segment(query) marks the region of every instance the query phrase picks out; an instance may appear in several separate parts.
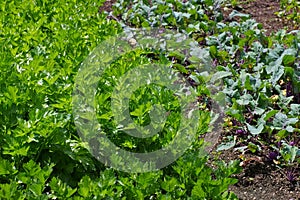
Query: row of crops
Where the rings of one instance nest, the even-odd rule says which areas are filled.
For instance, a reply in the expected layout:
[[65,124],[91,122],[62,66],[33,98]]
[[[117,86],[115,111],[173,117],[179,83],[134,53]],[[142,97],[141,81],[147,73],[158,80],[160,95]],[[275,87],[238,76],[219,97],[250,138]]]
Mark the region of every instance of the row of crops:
[[[238,199],[234,193],[228,191],[228,186],[238,182],[232,175],[241,172],[240,160],[225,162],[204,152],[205,144],[204,135],[213,134],[210,124],[213,119],[211,102],[215,100],[207,84],[211,77],[199,72],[193,61],[188,61],[184,54],[175,51],[167,52],[145,48],[137,48],[127,52],[111,63],[99,78],[94,101],[97,121],[101,124],[101,131],[120,148],[130,152],[141,153],[156,151],[169,144],[175,137],[181,121],[179,99],[169,90],[156,84],[138,88],[128,99],[130,116],[136,124],[144,126],[152,122],[154,114],[151,110],[151,104],[161,105],[168,113],[163,128],[159,133],[146,138],[136,138],[126,134],[125,129],[118,126],[111,105],[111,100],[118,97],[114,92],[118,82],[124,74],[143,65],[151,64],[171,66],[173,71],[181,75],[187,80],[197,97],[198,127],[193,133],[193,141],[184,154],[171,164],[159,170],[141,173],[120,171],[101,161],[92,150],[101,151],[101,147],[91,147],[91,140],[100,140],[97,136],[89,137],[89,142],[83,139],[89,132],[79,132],[74,113],[74,86],[79,83],[76,78],[82,64],[93,50],[123,32],[127,28],[164,28],[188,35],[203,51],[193,56],[197,58],[209,58],[217,76],[223,83],[222,93],[225,106],[221,131],[223,139],[215,148],[219,151],[235,148],[242,153],[249,152],[255,154],[262,153],[271,162],[280,168],[289,170],[289,180],[295,183],[299,178],[300,149],[300,121],[300,31],[287,32],[283,30],[271,36],[266,36],[262,26],[247,15],[235,11],[230,14],[229,18],[238,18],[239,21],[225,22],[221,9],[225,2],[210,0],[199,1],[161,0],[144,1],[136,0],[131,1],[119,0],[114,3],[112,12],[98,12],[104,0],[66,0],[62,1],[46,0],[5,0],[0,2],[0,151],[0,199]],[[107,159],[112,163],[130,163],[119,155],[110,154]],[[295,21],[299,20],[298,12],[288,10],[289,18]],[[92,121],[91,116],[86,116],[81,119],[87,125]],[[299,8],[297,4],[289,9]],[[122,103],[114,106],[122,108]],[[118,92],[124,94],[128,90]]]

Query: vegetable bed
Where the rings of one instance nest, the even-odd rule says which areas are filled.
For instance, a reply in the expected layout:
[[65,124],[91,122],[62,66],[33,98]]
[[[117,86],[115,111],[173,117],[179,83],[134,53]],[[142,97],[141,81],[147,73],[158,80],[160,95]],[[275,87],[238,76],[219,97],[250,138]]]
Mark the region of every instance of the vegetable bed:
[[[242,184],[241,172],[246,174],[251,165],[282,173],[282,177],[269,180],[285,180],[284,185],[296,193],[289,194],[291,198],[299,198],[300,128],[300,30],[288,31],[282,30],[267,36],[263,26],[244,13],[234,10],[226,18],[223,9],[233,2],[207,0],[203,1],[156,0],[140,1],[66,0],[62,1],[44,0],[0,1],[0,89],[0,199],[237,199],[243,196],[234,194]],[[118,126],[116,113],[111,107],[123,108],[124,104],[115,104],[127,90],[115,93],[119,81],[131,70],[148,64],[169,67],[183,78],[197,97],[195,102],[198,118],[196,130],[187,130],[194,138],[184,153],[170,164],[160,169],[144,172],[140,165],[130,172],[117,169],[97,157],[101,148],[83,138],[91,133],[78,131],[78,121],[88,125],[95,119],[101,126],[100,131],[119,148],[129,152],[140,153],[152,152],[165,147],[174,139],[182,121],[180,97],[168,88],[153,84],[136,89],[129,98],[128,110],[124,109],[135,124],[146,126],[162,114],[159,109],[153,109],[153,103],[168,111],[164,125],[159,133],[146,138],[136,138],[127,134],[124,127]],[[176,50],[168,52],[149,48],[136,48],[123,54],[108,65],[97,82],[94,102],[95,116],[92,120],[90,115],[83,116],[80,121],[74,111],[74,106],[81,88],[77,87],[82,67],[91,63],[85,62],[104,44],[108,44],[129,28],[154,28],[170,30],[188,36],[202,51],[190,59]],[[287,16],[289,20],[299,23],[297,1],[292,1],[293,7],[289,6],[285,12],[276,13],[281,17]],[[216,111],[214,102],[222,103],[224,109],[219,117],[222,121],[217,130],[211,127]],[[208,76],[198,71],[195,65],[196,60],[214,70],[214,75]],[[207,83],[213,79],[222,82],[218,97]],[[126,163],[126,158],[112,154],[107,159],[113,163]],[[102,62],[111,57],[99,57]],[[282,0],[282,7],[290,3]],[[260,174],[259,169],[249,174]],[[129,47],[135,45],[135,41],[131,40]],[[251,178],[245,182],[251,185]],[[86,71],[86,76],[94,71]],[[158,120],[157,127],[161,125]]]

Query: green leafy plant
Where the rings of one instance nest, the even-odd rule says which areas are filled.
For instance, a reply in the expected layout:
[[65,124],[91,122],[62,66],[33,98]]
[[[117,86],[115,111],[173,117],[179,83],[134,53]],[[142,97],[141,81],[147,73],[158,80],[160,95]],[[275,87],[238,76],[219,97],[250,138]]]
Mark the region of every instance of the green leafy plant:
[[281,17],[284,17],[289,20],[293,21],[294,24],[295,22],[295,25],[299,24],[300,20],[300,5],[299,1],[295,0],[280,0],[280,6],[282,10],[282,11],[277,12],[277,15]]
[[[0,45],[1,67],[0,84],[1,88],[0,101],[0,199],[7,199],[129,199],[183,199],[203,197],[207,199],[236,199],[235,195],[226,189],[237,181],[230,176],[239,172],[238,162],[225,163],[219,162],[214,170],[206,164],[208,157],[198,153],[203,151],[203,140],[197,140],[181,159],[164,169],[156,172],[137,174],[131,174],[109,169],[92,156],[86,145],[79,137],[75,127],[72,112],[72,94],[75,76],[83,60],[101,41],[122,31],[120,26],[115,20],[107,20],[107,15],[98,13],[98,8],[104,1],[88,1],[82,2],[69,0],[63,1],[27,1],[16,0],[0,2]],[[133,140],[120,134],[114,134],[111,130],[114,126],[108,104],[115,78],[119,77],[129,69],[144,63],[156,62],[167,64],[176,59],[178,62],[174,69],[187,74],[196,82],[200,76],[182,64],[180,56],[175,54],[168,57],[158,52],[144,51],[135,51],[114,62],[101,81],[108,81],[113,85],[100,84],[97,96],[97,116],[99,121],[105,121],[104,129],[115,143],[125,149],[133,151],[152,151],[168,143],[174,136],[171,129],[176,129],[179,119],[176,113],[179,109],[177,99],[168,91],[156,86],[140,89],[132,95],[130,106],[131,114],[136,123],[145,124],[149,123],[149,105],[141,103],[146,101],[159,102],[171,111],[162,139],[154,137],[146,141]],[[199,7],[194,3],[183,3],[176,1],[174,13],[170,8],[165,14],[165,5],[156,4],[161,15],[166,14],[164,23],[169,23],[168,27],[181,26],[182,30],[191,18],[196,25],[187,32],[198,32],[197,20],[212,17],[209,13],[213,11],[212,2],[207,1],[209,14],[204,14],[206,3]],[[210,120],[209,114],[202,112],[201,119],[202,125],[199,129],[198,135],[205,133]],[[155,22],[144,20],[142,26],[150,26]],[[199,89],[199,93],[208,93],[203,84]],[[147,11],[148,8],[141,4],[134,7]],[[138,23],[134,13],[131,24]],[[210,25],[203,23],[204,31]],[[154,18],[159,13],[149,14]]]
[[[86,57],[101,41],[122,31],[122,26],[143,27],[164,27],[185,32],[199,42],[213,60],[213,66],[218,71],[213,79],[222,79],[225,85],[224,92],[228,106],[224,129],[227,135],[218,150],[233,148],[257,153],[267,146],[270,153],[266,156],[275,164],[293,169],[298,169],[299,160],[300,72],[299,68],[300,34],[296,31],[289,33],[281,31],[271,37],[266,37],[260,24],[240,12],[234,12],[230,15],[242,18],[240,22],[223,23],[220,8],[222,1],[181,1],[177,0],[163,1],[131,1],[120,0],[115,3],[113,11],[108,16],[116,20],[107,20],[107,15],[98,12],[98,8],[104,1],[95,1],[89,0],[84,2],[68,0],[62,1],[27,1],[0,1],[0,66],[1,70],[0,79],[0,199],[7,199],[238,199],[233,193],[227,191],[228,187],[238,181],[231,176],[241,170],[238,160],[229,162],[214,161],[208,166],[208,156],[202,154],[204,145],[203,139],[197,139],[185,154],[174,163],[159,171],[139,174],[116,171],[105,166],[92,156],[86,145],[79,137],[75,127],[72,112],[72,95],[74,80],[80,65]],[[104,124],[103,129],[111,140],[121,148],[135,152],[143,152],[156,150],[167,144],[174,138],[174,133],[180,121],[178,99],[165,88],[155,85],[139,89],[131,95],[129,109],[131,117],[138,124],[147,125],[151,118],[151,103],[160,105],[169,112],[164,129],[160,134],[143,140],[127,136],[117,129],[110,107],[111,94],[118,79],[127,71],[142,64],[153,63],[171,65],[173,69],[183,75],[195,89],[199,98],[200,125],[197,134],[201,136],[207,132],[211,118],[209,114],[211,95],[205,84],[207,77],[196,70],[193,61],[199,59],[197,52],[193,52],[193,57],[189,62],[176,52],[171,52],[167,55],[159,51],[143,50],[137,49],[116,60],[104,74],[99,84],[96,100],[98,121]],[[298,178],[292,169],[286,176],[292,182]],[[294,6],[293,15],[297,14],[298,5]]]

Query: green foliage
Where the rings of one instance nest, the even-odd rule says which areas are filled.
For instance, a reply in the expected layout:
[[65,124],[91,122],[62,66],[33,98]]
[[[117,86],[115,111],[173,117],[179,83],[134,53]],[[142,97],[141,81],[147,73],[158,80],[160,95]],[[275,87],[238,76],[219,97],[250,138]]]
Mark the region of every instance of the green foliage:
[[120,18],[122,24],[137,27],[162,27],[180,30],[189,34],[193,34],[193,38],[200,42],[205,42],[205,36],[210,33],[214,32],[215,24],[220,21],[223,17],[220,11],[222,0],[187,1],[171,0],[166,1],[156,0],[151,1],[151,5],[149,1],[137,0],[132,1],[126,0],[121,0],[114,4],[114,8],[110,15]]
[[[297,24],[299,25],[300,22],[300,2],[296,0],[280,0],[280,6],[282,10],[282,11],[277,12],[277,15],[281,17],[283,17],[289,20],[291,20],[297,27]],[[300,27],[298,25],[298,28]]]
[[[219,146],[219,150],[227,149],[234,146],[237,142],[242,142],[246,144],[246,148],[238,148],[244,151],[248,150],[254,153],[261,150],[261,144],[266,144],[273,148],[277,142],[288,141],[298,141],[299,127],[299,116],[297,112],[300,101],[299,95],[300,81],[299,61],[300,43],[300,32],[288,34],[284,31],[278,32],[274,38],[266,37],[263,33],[258,23],[251,19],[245,20],[240,23],[232,22],[228,25],[222,24],[217,32],[222,34],[217,34],[208,37],[207,44],[210,45],[210,54],[215,60],[216,65],[222,70],[231,73],[232,75],[223,79],[225,85],[224,92],[230,106],[227,110],[227,114],[234,123],[231,128],[243,134],[238,137],[228,136],[229,140]],[[282,154],[281,160],[283,165],[289,164]],[[259,141],[252,143],[253,139]],[[296,159],[293,165],[297,165]]]
[[[72,186],[76,185],[83,175],[96,169],[94,160],[78,138],[71,114],[71,96],[73,89],[72,85],[73,79],[77,72],[79,65],[92,49],[109,35],[113,35],[119,32],[120,28],[116,22],[107,22],[105,14],[97,14],[99,3],[88,1],[84,2],[70,1],[59,2],[55,1],[26,1],[16,0],[14,1],[1,1],[0,6],[1,11],[0,22],[0,55],[1,59],[0,64],[1,71],[0,82],[1,91],[0,98],[0,139],[1,145],[0,149],[1,155],[0,173],[1,193],[1,199],[28,199],[47,198],[46,194],[49,189],[47,185],[50,180],[49,176],[57,178],[67,184]],[[69,188],[66,194],[72,193]]]
[[[105,39],[122,31],[120,26],[115,20],[108,20],[106,15],[97,13],[99,7],[104,1],[83,1],[71,0],[57,1],[47,0],[27,1],[0,1],[0,67],[1,71],[0,80],[0,199],[238,199],[233,193],[227,191],[229,185],[235,184],[237,180],[230,177],[241,170],[236,160],[227,164],[221,161],[213,162],[214,167],[207,166],[208,156],[203,155],[203,139],[196,140],[188,151],[176,162],[159,171],[139,174],[121,172],[106,167],[93,157],[84,143],[77,134],[72,113],[72,95],[74,80],[80,65],[92,50]],[[240,22],[222,23],[222,15],[219,10],[222,1],[181,1],[177,0],[163,1],[152,1],[151,5],[146,1],[133,1],[131,6],[127,6],[129,1],[121,0],[116,2],[112,15],[118,16],[123,24],[138,27],[162,27],[178,29],[189,34],[205,48],[212,58],[214,66],[218,71],[212,79],[224,81],[225,86],[226,102],[230,106],[226,111],[230,119],[237,124],[230,127],[233,131],[241,127],[247,136],[228,136],[226,141],[220,146],[219,150],[231,148],[240,140],[247,144],[246,148],[253,152],[260,151],[260,143],[269,145],[280,153],[279,157],[284,165],[292,166],[298,163],[300,154],[296,142],[299,138],[300,95],[299,65],[300,33],[296,32],[289,34],[283,31],[279,32],[272,38],[265,36],[259,24],[240,13],[231,14],[243,18]],[[104,124],[103,129],[114,143],[128,151],[139,152],[153,151],[160,148],[172,140],[180,122],[178,100],[168,89],[155,85],[145,88],[140,88],[131,95],[129,108],[132,119],[138,124],[147,125],[151,118],[151,104],[158,104],[169,111],[163,132],[145,140],[130,137],[115,130],[114,117],[110,108],[110,102],[113,89],[120,77],[130,69],[146,63],[174,64],[174,70],[182,74],[194,83],[197,93],[203,100],[198,135],[206,133],[211,119],[207,112],[209,103],[210,93],[205,84],[207,77],[196,71],[192,61],[200,58],[196,51],[190,63],[186,63],[183,56],[173,51],[168,55],[148,50],[135,50],[116,60],[105,73],[100,81],[96,98],[98,121]],[[276,142],[282,142],[281,146],[276,146]],[[258,143],[250,142],[257,138]]]
[[[300,101],[299,95],[300,81],[299,59],[300,45],[300,36],[299,32],[288,34],[284,31],[278,32],[274,38],[266,37],[260,29],[260,25],[251,19],[246,20],[241,23],[231,22],[228,26],[222,23],[221,29],[216,32],[222,33],[208,37],[207,44],[210,45],[210,54],[215,60],[216,65],[221,69],[232,74],[232,75],[223,79],[225,84],[224,92],[227,97],[227,101],[230,106],[227,110],[227,114],[235,124],[232,128],[237,131],[243,134],[237,141],[235,137],[230,136],[231,139],[219,146],[219,150],[226,149],[234,146],[238,142],[242,142],[246,144],[246,148],[239,148],[245,150],[249,150],[254,153],[261,149],[260,143],[275,147],[277,142],[288,141],[298,141],[299,127],[299,121],[298,108]],[[282,153],[281,161],[283,165],[289,164]],[[256,144],[252,143],[253,139],[258,141]],[[297,165],[296,159],[292,161]]]
[[[149,26],[164,26],[181,30],[188,33],[200,43],[208,49],[213,62],[225,84],[224,92],[229,107],[226,111],[229,118],[235,122],[233,129],[242,131],[246,136],[238,138],[231,136],[219,146],[219,150],[231,148],[240,141],[247,144],[243,150],[248,150],[254,153],[261,150],[261,144],[268,144],[271,148],[275,148],[277,142],[289,141],[299,143],[299,115],[294,112],[290,112],[290,109],[296,110],[300,102],[299,90],[300,86],[299,54],[300,48],[300,34],[298,30],[287,34],[283,29],[270,38],[265,35],[261,25],[247,15],[234,11],[229,16],[242,18],[240,23],[234,21],[228,24],[221,22],[222,17],[216,17],[214,10],[218,11],[220,1],[197,3],[193,1],[186,2],[170,1],[175,5],[182,5],[182,16],[188,16],[185,23],[175,16],[177,11],[175,6],[157,13],[154,8],[167,5],[169,2],[154,1],[151,5],[147,3],[138,1],[134,6],[125,8],[125,1],[120,1],[115,4],[115,11],[110,14],[120,17],[123,23],[139,27],[144,25]],[[188,66],[176,65],[176,69],[185,74],[191,73]],[[298,6],[296,1],[288,2],[294,5],[286,8],[293,9],[293,14],[298,14]],[[201,22],[192,14],[190,8],[196,8],[200,18]],[[279,157],[282,165],[290,165],[283,155]],[[178,24],[174,25],[171,20],[165,20],[165,16],[175,18]],[[203,78],[201,74],[195,73],[197,77]],[[203,24],[209,24],[208,31]],[[151,18],[152,14],[158,18]],[[298,162],[294,159],[294,166]],[[127,11],[123,15],[121,11]],[[255,143],[250,141],[259,140]],[[164,15],[169,12],[173,14]]]
[[[72,113],[72,95],[74,79],[80,65],[86,57],[98,44],[109,36],[113,36],[120,32],[121,28],[118,23],[112,20],[107,20],[106,15],[97,13],[98,7],[104,1],[78,1],[74,0],[56,1],[49,0],[43,1],[1,1],[0,6],[1,11],[0,22],[0,66],[1,70],[0,81],[1,92],[0,97],[0,153],[0,199],[153,199],[197,199],[201,196],[207,199],[236,199],[235,194],[227,192],[227,187],[237,181],[230,177],[233,173],[237,173],[240,169],[236,161],[227,165],[220,162],[215,170],[206,165],[208,157],[199,154],[202,150],[203,140],[197,140],[189,152],[177,162],[160,171],[140,174],[130,174],[107,168],[93,157],[77,134]],[[130,111],[133,118],[137,123],[144,124],[149,123],[149,104],[141,104],[146,101],[161,102],[164,107],[172,111],[168,118],[163,138],[154,137],[147,141],[140,141],[107,131],[112,140],[123,148],[138,151],[150,151],[161,147],[169,142],[174,137],[172,129],[176,130],[179,120],[176,113],[179,109],[177,100],[169,91],[159,87],[150,87],[137,90],[132,96]],[[104,120],[108,131],[113,125],[111,120],[113,116],[109,110],[108,103],[115,81],[129,69],[144,63],[149,63],[153,61],[147,57],[152,52],[142,51],[136,51],[129,54],[113,63],[111,69],[101,81],[110,81],[112,85],[99,84],[97,116],[99,121]],[[189,4],[176,3],[177,11],[171,18],[166,18],[170,26],[180,25],[183,29],[191,14],[197,28],[196,20],[209,18],[203,12],[204,3],[200,9]],[[198,134],[206,133],[210,117],[204,113],[200,119],[203,123]],[[156,52],[160,63],[170,63],[169,58]],[[178,63],[178,72],[192,73]],[[178,12],[182,9],[190,11],[189,15]],[[166,7],[160,6],[157,12],[162,12]],[[209,25],[204,23],[200,25],[207,29]],[[194,80],[198,79],[193,71]],[[200,91],[206,90],[203,86]],[[167,10],[167,14],[173,13]],[[142,149],[149,145],[148,149]],[[211,6],[211,2],[206,2]]]

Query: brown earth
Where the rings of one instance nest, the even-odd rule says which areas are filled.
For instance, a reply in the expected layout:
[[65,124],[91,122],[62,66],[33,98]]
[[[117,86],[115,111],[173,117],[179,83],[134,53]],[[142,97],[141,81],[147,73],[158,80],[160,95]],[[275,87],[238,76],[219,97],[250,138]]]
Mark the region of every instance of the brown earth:
[[[226,161],[235,160],[240,160],[243,169],[241,173],[234,176],[239,180],[237,184],[229,187],[229,190],[234,192],[240,200],[255,200],[253,199],[262,200],[293,200],[300,199],[300,183],[299,179],[292,182],[289,182],[287,178],[287,169],[282,169],[278,168],[275,164],[262,155],[266,155],[265,152],[258,155],[249,154],[247,153],[243,155],[240,152],[232,150],[227,150],[219,153],[219,158]],[[240,157],[243,156],[243,159]]]
[[234,9],[235,9],[242,13],[248,14],[258,22],[262,24],[264,29],[266,30],[266,34],[269,35],[276,32],[281,29],[285,29],[288,31],[295,30],[299,30],[300,26],[300,24],[296,24],[295,22],[289,21],[283,18],[276,15],[275,13],[279,11],[280,11],[280,0],[239,0],[239,4],[235,7],[233,9],[233,7],[229,5],[223,10],[225,17]]
[[103,4],[99,9],[99,11],[100,13],[105,11],[108,12],[112,11],[112,5],[117,1],[115,0],[106,0]]
[[[273,163],[269,161],[261,155],[266,155],[266,153],[259,155],[248,154],[242,155],[244,159],[241,159],[241,153],[232,150],[228,150],[220,153],[212,152],[219,156],[222,159],[226,161],[238,159],[242,161],[242,165],[243,169],[241,173],[235,176],[239,181],[236,185],[230,186],[229,190],[234,192],[241,200],[252,200],[256,199],[267,200],[293,200],[300,199],[300,182],[299,178],[291,183],[288,180],[286,176],[286,169],[280,169]],[[299,30],[300,25],[279,17],[274,13],[280,10],[279,0],[240,0],[238,6],[233,8],[229,5],[223,8],[223,12],[225,19],[228,18],[229,13],[234,9],[238,10],[240,12],[248,14],[258,22],[262,24],[265,30],[267,35],[272,35],[281,29],[285,29],[288,31],[295,30]],[[107,11],[111,11],[112,5],[116,0],[108,0],[100,7],[99,12]],[[299,171],[297,176],[299,177]]]

